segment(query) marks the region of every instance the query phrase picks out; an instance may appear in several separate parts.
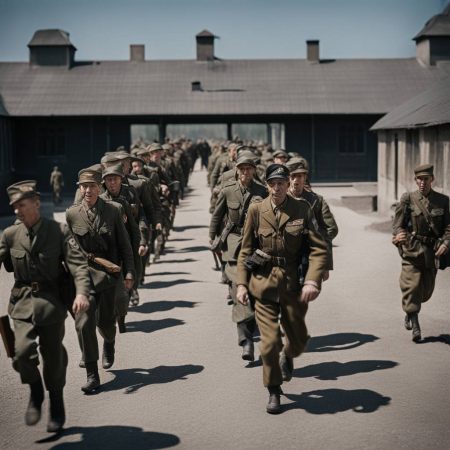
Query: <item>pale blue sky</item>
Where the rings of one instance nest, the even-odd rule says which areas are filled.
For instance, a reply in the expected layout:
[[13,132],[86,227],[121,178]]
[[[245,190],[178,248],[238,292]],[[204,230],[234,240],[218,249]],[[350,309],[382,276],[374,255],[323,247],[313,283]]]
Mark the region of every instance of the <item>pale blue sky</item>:
[[206,28],[221,38],[216,41],[215,56],[227,59],[258,58],[304,58],[306,39],[319,39],[321,58],[394,58],[415,56],[415,47],[412,39],[430,17],[442,11],[449,0],[75,0],[0,0],[0,61],[28,61],[27,45],[35,30],[45,28],[61,28],[70,33],[71,41],[77,47],[76,60],[128,60],[130,44],[146,44],[146,59],[195,59],[195,34]]

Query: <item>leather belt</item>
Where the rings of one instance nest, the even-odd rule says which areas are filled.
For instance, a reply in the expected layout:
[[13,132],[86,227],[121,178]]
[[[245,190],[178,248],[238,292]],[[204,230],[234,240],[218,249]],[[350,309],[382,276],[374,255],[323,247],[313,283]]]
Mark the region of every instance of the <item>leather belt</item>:
[[271,262],[273,266],[282,267],[286,267],[286,258],[283,257],[271,256]]
[[14,287],[19,288],[26,287],[30,287],[32,292],[39,292],[46,289],[56,288],[57,286],[57,282],[47,281],[38,281],[40,282],[34,281],[27,282],[21,281],[16,281],[14,285]]
[[434,246],[436,243],[437,239],[432,237],[415,234],[413,234],[413,239],[416,239],[424,244],[428,246]]

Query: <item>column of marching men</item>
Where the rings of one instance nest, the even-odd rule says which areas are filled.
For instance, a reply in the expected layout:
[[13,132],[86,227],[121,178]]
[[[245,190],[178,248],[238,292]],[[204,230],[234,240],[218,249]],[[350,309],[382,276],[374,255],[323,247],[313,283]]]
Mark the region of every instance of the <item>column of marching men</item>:
[[[22,383],[30,385],[30,398],[25,414],[26,425],[34,425],[40,420],[45,387],[49,394],[49,417],[47,427],[48,432],[60,432],[66,420],[63,395],[68,357],[63,342],[67,312],[73,316],[81,353],[79,364],[86,372],[86,383],[80,387],[85,394],[95,393],[101,386],[99,363],[100,355],[97,328],[101,337],[101,366],[106,370],[114,364],[115,356],[116,328],[122,333],[126,332],[126,318],[128,307],[139,305],[139,288],[144,282],[145,268],[162,256],[172,228],[179,199],[183,197],[198,153],[197,146],[185,140],[171,142],[168,138],[164,145],[140,142],[127,151],[122,147],[104,154],[100,162],[80,170],[78,174],[77,189],[73,204],[66,212],[67,226],[41,216],[40,194],[34,180],[27,180],[16,183],[7,188],[10,203],[16,215],[16,222],[4,231],[0,243],[0,261],[7,271],[14,272],[15,281],[7,311],[12,320],[14,331],[9,329],[9,319],[2,318],[0,327],[15,368],[19,373]],[[43,362],[42,377],[39,369],[39,352]]]

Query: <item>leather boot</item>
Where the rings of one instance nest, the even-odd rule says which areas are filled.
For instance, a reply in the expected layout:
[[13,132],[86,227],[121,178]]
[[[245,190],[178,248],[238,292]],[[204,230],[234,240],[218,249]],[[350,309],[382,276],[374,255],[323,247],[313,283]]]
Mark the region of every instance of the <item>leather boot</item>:
[[421,331],[418,318],[418,313],[411,313],[410,316],[412,327],[412,340],[415,342],[419,342],[421,339]]
[[132,289],[130,295],[130,302],[132,306],[136,306],[139,305],[140,297],[137,289]]
[[102,367],[105,369],[109,369],[114,364],[115,346],[115,342],[108,342],[104,341],[103,348],[102,363]]
[[282,374],[282,379],[285,381],[289,381],[292,379],[294,367],[293,364],[293,358],[289,357],[282,351],[280,355],[279,362]]
[[252,339],[246,339],[246,341],[244,342],[242,354],[242,359],[248,361],[254,361],[254,344]]
[[266,411],[270,414],[277,414],[281,413],[281,409],[280,400],[281,390],[280,386],[270,386],[268,387],[269,395],[269,399],[266,407]]
[[41,409],[44,398],[44,390],[41,377],[37,382],[30,384],[30,398],[25,415],[25,423],[30,426],[38,423],[41,417]]
[[404,325],[406,330],[411,330],[412,328],[410,314],[406,314],[405,317],[404,321]]
[[126,333],[127,329],[126,328],[125,320],[125,316],[119,316],[117,319],[117,321],[119,333]]
[[98,372],[97,361],[92,363],[86,363],[87,381],[81,388],[82,391],[87,394],[91,394],[95,392],[100,386],[100,380]]
[[50,403],[49,410],[49,418],[47,426],[47,431],[51,433],[57,433],[61,431],[65,422],[65,411],[63,397],[63,389],[55,391],[50,391],[49,394]]

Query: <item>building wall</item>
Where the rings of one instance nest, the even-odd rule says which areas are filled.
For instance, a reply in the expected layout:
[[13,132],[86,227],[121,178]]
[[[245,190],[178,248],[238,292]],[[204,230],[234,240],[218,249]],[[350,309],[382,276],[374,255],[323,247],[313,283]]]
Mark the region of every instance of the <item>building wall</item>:
[[403,129],[383,131],[378,132],[378,210],[381,214],[388,215],[392,210],[392,205],[396,203],[404,192],[416,190],[416,185],[414,179],[414,168],[420,164],[430,163],[434,165],[435,181],[432,188],[449,196],[450,192],[450,123],[445,125],[408,130]]
[[8,204],[6,193],[5,191],[8,185],[10,185],[12,180],[12,156],[13,140],[12,123],[10,118],[2,116],[0,116],[0,199],[5,199],[4,201],[0,201],[0,214],[8,214],[11,210]]

